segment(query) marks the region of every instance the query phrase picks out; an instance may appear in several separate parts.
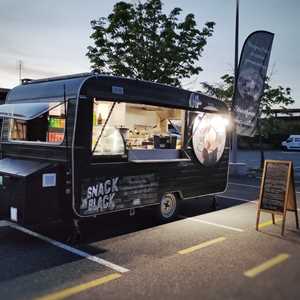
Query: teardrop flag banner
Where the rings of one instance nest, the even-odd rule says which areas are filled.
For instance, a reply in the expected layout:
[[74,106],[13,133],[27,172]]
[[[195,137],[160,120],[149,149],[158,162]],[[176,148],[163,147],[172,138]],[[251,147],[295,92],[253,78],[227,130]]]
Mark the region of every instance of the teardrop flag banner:
[[256,31],[249,35],[244,44],[241,55],[239,65],[233,100],[232,104],[235,117],[237,135],[249,136],[253,136],[255,135],[260,103],[263,93],[271,51],[274,35],[273,33],[265,31]]

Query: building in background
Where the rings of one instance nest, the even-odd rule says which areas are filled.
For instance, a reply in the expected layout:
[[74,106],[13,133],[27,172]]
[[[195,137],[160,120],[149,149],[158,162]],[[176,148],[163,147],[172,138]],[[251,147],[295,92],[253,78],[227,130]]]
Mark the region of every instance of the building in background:
[[0,104],[3,104],[5,102],[6,96],[9,91],[9,89],[1,88],[0,89]]
[[[275,109],[271,110],[272,117],[267,118],[263,115],[262,122],[262,133],[263,149],[281,149],[281,142],[287,138],[291,135],[300,135],[300,108],[293,108],[291,109]],[[259,149],[259,138],[258,133],[253,137],[246,137],[238,136],[238,144],[240,149]]]

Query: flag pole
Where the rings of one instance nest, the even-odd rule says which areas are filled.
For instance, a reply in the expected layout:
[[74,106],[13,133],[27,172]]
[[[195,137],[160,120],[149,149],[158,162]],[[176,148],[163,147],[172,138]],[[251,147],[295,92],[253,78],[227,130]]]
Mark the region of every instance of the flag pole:
[[[236,0],[236,8],[235,37],[235,50],[234,71],[234,88],[237,84],[238,62],[239,55],[238,51],[239,51],[239,6],[239,0]],[[234,120],[233,124],[232,141],[232,145],[231,162],[236,164],[237,160],[237,143],[236,124]],[[234,110],[235,100],[233,97],[232,108],[233,115],[232,113],[232,115],[235,120]],[[234,174],[236,170],[234,166]]]

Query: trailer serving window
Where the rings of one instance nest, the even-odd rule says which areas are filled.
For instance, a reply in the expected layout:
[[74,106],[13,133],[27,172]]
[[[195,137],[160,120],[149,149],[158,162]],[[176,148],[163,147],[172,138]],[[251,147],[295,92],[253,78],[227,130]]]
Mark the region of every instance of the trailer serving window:
[[184,119],[185,111],[183,110],[156,106],[128,103],[121,103],[95,100],[93,111],[93,128],[92,149],[94,155],[120,155],[125,154],[125,148],[127,151],[129,160],[134,161],[169,160],[186,159],[187,157],[182,155],[181,151],[183,142]]
[[9,134],[8,139],[12,141],[44,143],[57,144],[61,144],[64,138],[65,126],[66,104],[61,102],[55,102],[49,103],[43,102],[45,103],[33,103],[11,104],[5,104],[0,107],[0,116],[9,118]]

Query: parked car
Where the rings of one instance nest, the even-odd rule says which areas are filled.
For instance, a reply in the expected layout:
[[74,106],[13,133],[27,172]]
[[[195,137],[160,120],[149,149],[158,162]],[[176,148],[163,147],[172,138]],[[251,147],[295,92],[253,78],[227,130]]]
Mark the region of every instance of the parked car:
[[281,143],[282,147],[282,149],[286,151],[291,150],[300,150],[300,135],[290,135],[286,140]]

